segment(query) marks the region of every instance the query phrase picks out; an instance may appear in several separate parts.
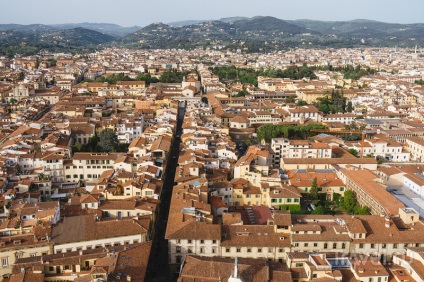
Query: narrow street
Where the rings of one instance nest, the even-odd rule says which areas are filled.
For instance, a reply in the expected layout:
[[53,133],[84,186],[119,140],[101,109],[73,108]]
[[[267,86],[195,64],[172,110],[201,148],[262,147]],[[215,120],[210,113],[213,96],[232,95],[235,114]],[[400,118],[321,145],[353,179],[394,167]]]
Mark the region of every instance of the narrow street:
[[185,111],[183,108],[179,108],[178,118],[176,132],[172,142],[167,165],[164,177],[164,183],[162,188],[159,209],[156,221],[154,227],[154,236],[152,242],[152,248],[147,269],[145,281],[173,281],[170,276],[168,265],[168,248],[167,241],[164,239],[165,235],[170,203],[171,199],[175,173],[178,162],[180,139],[182,128],[182,123]]

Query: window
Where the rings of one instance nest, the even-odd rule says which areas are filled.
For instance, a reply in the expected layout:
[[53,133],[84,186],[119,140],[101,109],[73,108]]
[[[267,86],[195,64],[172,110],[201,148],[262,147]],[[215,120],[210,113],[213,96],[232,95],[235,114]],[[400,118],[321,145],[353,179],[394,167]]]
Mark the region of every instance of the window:
[[200,240],[200,243],[203,244],[204,244],[204,240]]
[[333,249],[336,249],[337,247],[337,243],[333,243]]
[[318,243],[314,243],[314,247],[318,247]]
[[327,249],[328,248],[328,244],[326,242],[324,245],[324,249]]
[[226,253],[230,253],[230,248],[226,248]]
[[397,248],[399,246],[397,244],[393,244],[393,248]]
[[371,243],[370,248],[375,248],[375,246],[376,245],[372,244]]
[[1,259],[2,263],[2,266],[7,266],[8,264],[8,258],[3,258]]
[[191,244],[192,242],[192,240],[188,240],[188,244]]
[[304,243],[304,247],[308,247],[308,243]]
[[340,190],[341,192],[344,191],[344,187],[340,187]]
[[361,249],[364,248],[364,244],[359,244],[359,247],[357,248]]
[[251,248],[247,248],[247,252],[250,253],[251,252]]
[[346,248],[346,244],[344,243],[342,243],[342,249],[345,249]]
[[176,253],[180,253],[181,252],[181,248],[182,247],[178,246],[176,248]]
[[260,248],[258,248],[257,251],[258,253],[262,253],[262,249]]
[[240,247],[239,249],[238,247],[236,250],[237,253],[240,253],[241,251]]

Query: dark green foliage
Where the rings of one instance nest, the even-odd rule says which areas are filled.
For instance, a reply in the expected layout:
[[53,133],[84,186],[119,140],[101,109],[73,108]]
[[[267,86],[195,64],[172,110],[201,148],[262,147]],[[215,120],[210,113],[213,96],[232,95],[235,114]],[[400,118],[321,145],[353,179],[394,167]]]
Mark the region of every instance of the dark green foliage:
[[87,144],[83,145],[77,141],[72,147],[72,151],[75,152],[128,152],[129,143],[119,143],[115,132],[111,129],[106,129],[101,132],[99,136],[96,135],[92,137],[90,137]]
[[331,92],[332,93],[320,98],[316,98],[316,102],[313,103],[319,110],[325,114],[335,114],[340,112],[345,113],[346,111],[346,103],[347,99],[343,96],[343,89],[340,93],[339,90],[334,90]]
[[113,152],[117,149],[119,144],[117,136],[115,132],[111,129],[106,129],[102,130],[99,137],[99,141],[97,145],[100,147],[101,151],[108,152]]
[[284,70],[280,69],[265,69],[256,70],[248,68],[237,68],[233,66],[213,67],[209,68],[212,72],[218,76],[221,80],[225,82],[234,81],[238,81],[242,83],[248,83],[257,86],[258,84],[258,76],[262,76],[276,78],[288,78],[298,80],[305,78],[313,79],[317,78],[312,69],[312,68],[305,66],[300,67],[295,65],[293,65]]
[[343,206],[347,212],[352,213],[353,213],[354,209],[356,205],[356,196],[355,196],[353,191],[351,190],[346,190],[344,194],[344,199]]
[[353,105],[351,101],[350,100],[347,104],[347,108],[346,111],[350,113],[353,111]]
[[240,91],[237,95],[237,97],[243,97],[249,94],[248,91],[244,90]]
[[155,77],[153,77],[149,74],[140,73],[137,77],[136,80],[137,80],[145,81],[147,88],[151,83],[155,83],[159,82],[159,79]]
[[118,152],[128,152],[128,149],[130,144],[128,143],[119,143],[116,150]]
[[110,84],[116,84],[117,81],[130,81],[134,80],[130,78],[122,73],[118,74],[113,74],[106,77],[100,76],[100,77],[96,79],[96,81],[101,82],[107,82]]
[[360,215],[366,215],[370,213],[369,209],[367,206],[363,206],[359,205],[357,201],[356,196],[352,190],[348,190],[344,192],[344,197],[340,199],[341,204],[340,206],[344,208],[349,214]]
[[369,208],[366,206],[362,206],[356,205],[354,208],[353,213],[356,215],[366,215],[370,213]]
[[359,155],[357,150],[352,148],[348,150],[349,152],[350,153],[356,157],[360,156]]
[[[140,73],[135,80],[140,80],[146,82],[146,86],[148,86],[152,83],[156,83],[160,82],[167,83],[181,83],[183,79],[189,72],[181,72],[175,70],[171,71],[167,71],[163,73],[159,79],[153,77],[149,74]],[[117,81],[135,81],[122,73],[119,74],[113,74],[106,77],[100,77],[96,79],[96,81],[103,82],[107,82],[110,84],[116,84]]]
[[309,104],[305,101],[303,100],[298,100],[297,102],[297,106],[304,106]]
[[52,67],[56,66],[57,62],[58,61],[52,58],[51,58],[47,60],[50,64]]
[[283,205],[279,205],[280,209],[281,210],[283,211],[290,210],[290,212],[295,213],[301,210],[301,208],[299,204],[285,204]]
[[424,85],[424,80],[422,79],[418,80],[417,80],[414,82],[418,85]]
[[340,201],[342,197],[341,194],[337,193],[333,193],[333,200],[335,203],[339,203],[339,201]]
[[181,72],[174,70],[172,71],[167,71],[163,73],[160,77],[160,82],[165,83],[181,83],[183,80],[184,76],[185,76],[191,72]]
[[319,188],[317,182],[317,178],[316,176],[313,180],[311,188],[309,194],[310,199],[314,200],[317,199],[318,199]]
[[343,78],[346,79],[350,79],[357,80],[363,76],[374,75],[378,72],[377,70],[369,68],[370,67],[364,68],[363,68],[359,65],[355,67],[351,65],[348,65],[344,67],[333,67],[331,64],[327,66],[310,67],[314,70],[320,70],[331,71],[340,72],[343,74]]
[[304,140],[316,134],[310,130],[325,129],[326,127],[320,124],[310,124],[301,126],[281,125],[266,124],[258,128],[257,133],[257,137],[258,141],[264,140],[269,143],[272,138],[284,137],[291,139],[302,139]]
[[315,209],[315,210],[312,211],[311,214],[318,215],[322,215],[327,213],[327,211],[325,207],[320,205],[321,206],[317,206]]
[[27,55],[32,55],[38,53],[43,50],[59,53],[60,52],[73,53],[90,52],[94,51],[99,44],[103,44],[111,42],[116,38],[90,29],[78,28],[63,30],[51,29],[13,30],[7,30],[1,33],[0,34],[0,55],[4,55],[11,57],[16,54]]

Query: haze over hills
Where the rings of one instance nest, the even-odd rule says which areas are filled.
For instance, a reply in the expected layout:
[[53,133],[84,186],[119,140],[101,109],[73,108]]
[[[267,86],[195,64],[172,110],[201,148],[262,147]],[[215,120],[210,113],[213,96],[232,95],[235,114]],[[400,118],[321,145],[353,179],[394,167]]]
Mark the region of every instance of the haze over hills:
[[90,23],[84,22],[86,23],[80,23],[72,24],[74,23],[61,24],[51,25],[54,27],[58,29],[70,29],[80,27],[93,30],[113,36],[117,36],[121,37],[134,32],[141,29],[143,27],[138,26],[128,27],[123,27],[115,24],[105,23]]
[[407,46],[424,45],[424,23],[408,24],[387,23],[369,20],[336,21],[320,21],[303,19],[299,20],[283,20],[273,17],[265,17],[260,16],[252,18],[238,17],[233,17],[216,20],[190,20],[167,24],[161,23],[154,23],[142,28],[137,26],[125,27],[108,23],[74,23],[52,25],[34,24],[29,25],[9,24],[0,25],[0,54],[10,55],[17,51],[27,53],[25,48],[18,46],[26,46],[28,50],[56,49],[66,45],[68,50],[74,47],[83,48],[87,47],[96,48],[98,44],[107,44],[135,48],[185,48],[223,46],[227,48],[238,49],[248,52],[262,52],[302,46],[315,47],[335,47],[382,46]]

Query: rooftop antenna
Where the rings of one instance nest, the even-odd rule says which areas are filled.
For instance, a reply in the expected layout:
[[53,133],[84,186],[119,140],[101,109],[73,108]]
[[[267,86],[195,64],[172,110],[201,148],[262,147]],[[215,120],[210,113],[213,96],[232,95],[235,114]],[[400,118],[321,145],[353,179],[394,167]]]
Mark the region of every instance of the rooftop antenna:
[[417,54],[417,44],[415,47],[415,54]]

